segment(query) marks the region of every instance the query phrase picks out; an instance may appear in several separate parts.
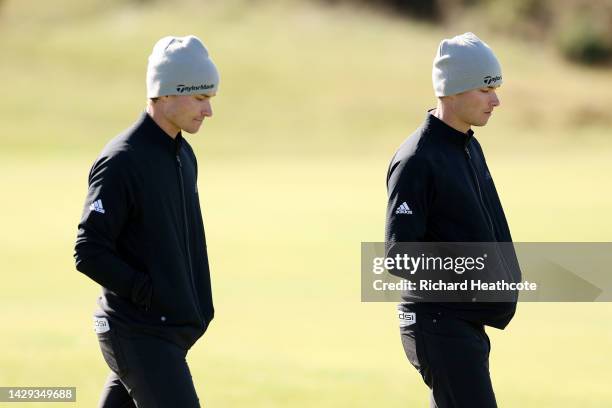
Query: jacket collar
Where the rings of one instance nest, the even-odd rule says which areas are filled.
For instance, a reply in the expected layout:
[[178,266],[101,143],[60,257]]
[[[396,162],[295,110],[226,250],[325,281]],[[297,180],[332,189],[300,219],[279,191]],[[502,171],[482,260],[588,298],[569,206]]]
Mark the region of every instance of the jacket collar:
[[473,130],[469,129],[467,133],[460,132],[447,124],[435,116],[433,114],[434,109],[429,110],[424,124],[423,131],[437,138],[454,144],[462,148],[466,148],[474,136]]
[[136,128],[142,131],[148,141],[154,144],[158,145],[174,154],[178,154],[179,151],[183,143],[182,133],[179,131],[178,135],[174,139],[167,134],[164,130],[159,127],[149,114],[145,110],[135,125]]

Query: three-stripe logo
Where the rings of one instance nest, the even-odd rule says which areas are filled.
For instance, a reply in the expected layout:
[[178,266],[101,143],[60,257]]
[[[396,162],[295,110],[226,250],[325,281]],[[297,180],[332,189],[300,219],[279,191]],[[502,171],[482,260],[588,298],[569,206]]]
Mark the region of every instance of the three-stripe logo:
[[95,201],[89,206],[89,209],[103,214],[105,213],[105,211],[103,207],[101,199],[99,199]]
[[408,215],[413,213],[411,209],[409,207],[406,202],[404,202],[396,209],[395,214],[401,214]]

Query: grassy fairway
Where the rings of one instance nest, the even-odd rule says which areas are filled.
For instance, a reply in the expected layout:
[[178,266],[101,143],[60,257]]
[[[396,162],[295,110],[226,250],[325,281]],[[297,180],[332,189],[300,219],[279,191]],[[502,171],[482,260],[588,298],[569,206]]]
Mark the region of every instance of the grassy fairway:
[[[91,328],[91,315],[99,288],[73,269],[72,248],[86,188],[88,168],[105,141],[133,121],[143,107],[145,60],[155,40],[168,33],[195,33],[205,40],[222,73],[221,91],[214,101],[215,115],[200,134],[188,137],[200,159],[200,192],[207,230],[217,317],[204,337],[192,350],[188,358],[200,397],[209,407],[426,407],[427,390],[402,353],[393,304],[362,304],[359,300],[359,242],[382,240],[386,199],[384,183],[387,163],[394,149],[419,123],[432,103],[429,67],[438,40],[451,32],[344,9],[329,10],[288,2],[258,2],[256,7],[232,0],[194,9],[193,2],[176,8],[100,7],[88,0],[69,9],[18,0],[7,1],[0,25],[4,97],[0,99],[0,188],[0,257],[3,261],[0,291],[0,386],[64,385],[78,387],[78,407],[94,407],[107,372]],[[612,104],[610,72],[582,70],[564,65],[554,57],[500,37],[487,40],[500,51],[506,83],[501,93],[503,105],[487,128],[477,130],[517,241],[610,241],[612,194],[608,187],[612,166],[611,119],[604,109]],[[601,407],[610,405],[612,308],[609,304],[548,304],[520,304],[518,314],[506,331],[489,330],[492,340],[491,371],[501,407]]]

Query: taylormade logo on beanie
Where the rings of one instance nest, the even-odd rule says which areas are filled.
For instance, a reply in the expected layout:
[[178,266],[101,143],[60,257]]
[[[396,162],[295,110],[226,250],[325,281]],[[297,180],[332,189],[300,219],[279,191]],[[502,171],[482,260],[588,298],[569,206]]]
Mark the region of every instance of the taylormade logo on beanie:
[[468,32],[450,39],[445,39],[440,42],[433,64],[432,77],[435,96],[447,96],[482,87],[497,86],[502,84],[502,74],[499,62],[490,47],[478,38],[474,33]]
[[206,48],[200,39],[195,36],[191,35],[183,37],[174,37],[170,36],[160,39],[155,45],[151,54],[148,59],[147,76],[146,80],[147,88],[147,97],[152,98],[169,95],[213,94],[217,92],[219,81],[219,76],[216,66],[210,58]]

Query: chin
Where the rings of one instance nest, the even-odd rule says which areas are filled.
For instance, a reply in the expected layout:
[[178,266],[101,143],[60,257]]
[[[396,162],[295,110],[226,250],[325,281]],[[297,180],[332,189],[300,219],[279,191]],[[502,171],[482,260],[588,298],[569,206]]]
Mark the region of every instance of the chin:
[[481,127],[487,125],[488,121],[488,119],[484,119],[484,120],[471,124],[474,126]]
[[189,128],[182,129],[187,133],[191,134],[195,134],[200,130],[200,126],[197,127]]

